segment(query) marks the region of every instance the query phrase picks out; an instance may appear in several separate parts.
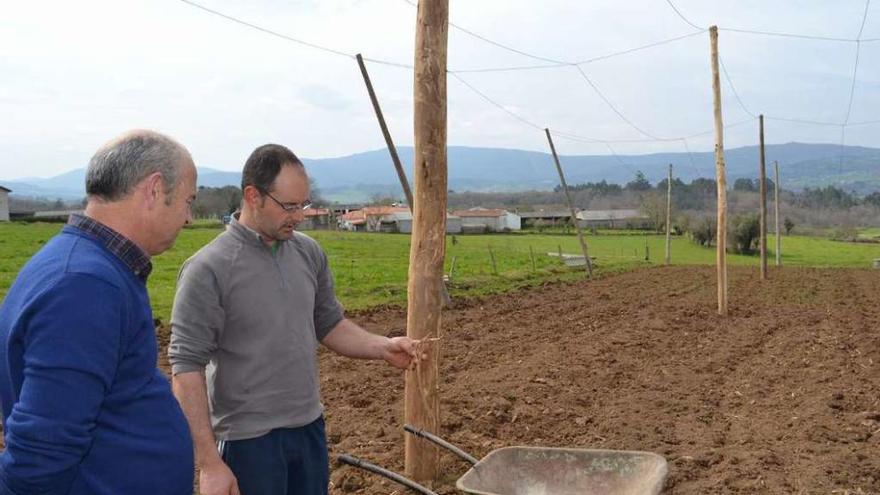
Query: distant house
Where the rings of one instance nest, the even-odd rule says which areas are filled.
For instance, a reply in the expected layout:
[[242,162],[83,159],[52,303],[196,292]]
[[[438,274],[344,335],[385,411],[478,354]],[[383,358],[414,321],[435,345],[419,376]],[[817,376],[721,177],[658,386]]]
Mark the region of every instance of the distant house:
[[521,230],[521,216],[502,209],[489,209],[477,207],[465,210],[456,210],[452,212],[453,215],[461,218],[462,233],[498,232],[517,231]]
[[395,232],[397,227],[394,220],[391,216],[396,213],[409,213],[408,207],[392,206],[369,206],[361,209],[348,212],[338,217],[339,228],[345,230],[356,231],[379,232]]
[[71,214],[82,214],[84,210],[80,209],[74,210],[60,210],[38,211],[33,214],[33,218],[45,221],[66,221]]
[[366,231],[366,219],[363,210],[354,210],[337,216],[338,228],[342,230],[355,231]]
[[535,227],[542,224],[553,226],[563,224],[571,218],[571,213],[567,210],[536,210],[538,211],[517,212],[521,219],[521,227],[526,228]]
[[366,230],[370,232],[396,232],[396,225],[392,216],[399,213],[409,213],[409,208],[405,206],[375,206],[373,207],[365,207],[361,210],[364,212],[366,223]]
[[[394,232],[404,233],[408,234],[412,232],[412,214],[408,211],[406,212],[398,212],[390,214],[383,220],[393,222],[396,228]],[[461,223],[461,218],[447,213],[446,222],[446,234],[458,234],[462,232]]]
[[448,213],[446,219],[446,234],[458,234],[462,233],[462,218]]
[[10,217],[9,212],[9,204],[8,195],[12,190],[2,186],[0,186],[0,221],[9,221]]
[[408,211],[404,212],[397,212],[387,215],[382,219],[383,223],[393,225],[393,232],[404,233],[408,234],[412,232],[412,214]]
[[619,209],[615,210],[583,210],[577,213],[577,216],[580,226],[584,228],[637,229],[646,229],[651,227],[651,220],[647,215],[636,209]]
[[304,219],[297,227],[298,230],[327,230],[330,228],[331,210],[323,208],[310,208],[305,210],[304,211]]
[[349,213],[349,212],[359,210],[363,208],[363,204],[333,204],[328,207],[331,210],[332,216],[337,217]]

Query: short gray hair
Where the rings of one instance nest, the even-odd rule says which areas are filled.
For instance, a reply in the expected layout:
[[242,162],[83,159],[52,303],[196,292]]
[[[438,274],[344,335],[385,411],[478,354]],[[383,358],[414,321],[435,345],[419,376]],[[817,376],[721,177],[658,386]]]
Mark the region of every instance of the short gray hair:
[[95,196],[107,201],[113,201],[121,199],[128,195],[137,184],[146,177],[157,172],[161,173],[168,194],[173,191],[183,164],[193,160],[186,148],[168,136],[153,131],[137,130],[127,133],[111,141],[100,148],[90,160],[86,175],[86,193],[90,196]]

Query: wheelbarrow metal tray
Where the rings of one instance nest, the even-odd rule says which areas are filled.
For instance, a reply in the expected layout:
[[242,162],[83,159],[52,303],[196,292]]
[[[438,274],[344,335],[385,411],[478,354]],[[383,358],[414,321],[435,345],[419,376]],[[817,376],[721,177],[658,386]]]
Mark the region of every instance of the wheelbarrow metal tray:
[[648,452],[584,449],[527,447],[518,446],[497,449],[491,452],[457,480],[457,489],[472,494],[493,495],[658,495],[662,489],[668,470],[666,461],[662,456]]

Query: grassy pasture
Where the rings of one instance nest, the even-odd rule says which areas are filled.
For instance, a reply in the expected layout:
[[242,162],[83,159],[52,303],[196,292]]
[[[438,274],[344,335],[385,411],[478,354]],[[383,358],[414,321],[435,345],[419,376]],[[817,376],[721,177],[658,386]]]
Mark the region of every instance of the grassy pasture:
[[[448,236],[445,271],[448,275],[454,256],[455,266],[450,291],[453,296],[472,296],[505,291],[550,281],[573,280],[583,277],[583,270],[563,267],[558,259],[548,256],[548,252],[580,253],[579,244],[575,235],[517,233],[509,234],[456,236],[454,241]],[[322,245],[328,255],[337,285],[337,294],[347,308],[356,309],[383,304],[400,304],[405,302],[409,251],[409,235],[318,231],[308,233]],[[619,234],[604,232],[587,238],[590,254],[594,256],[597,274],[602,275],[663,262],[665,238],[661,235],[635,235],[631,232]],[[799,266],[868,268],[874,258],[880,258],[880,244],[838,242],[822,238],[787,236],[782,239],[783,265]],[[177,272],[183,261],[221,232],[219,227],[200,225],[183,231],[174,247],[154,260],[154,271],[149,281],[149,289],[156,316],[166,322],[170,314]],[[49,239],[60,230],[61,224],[26,224],[0,223],[0,300],[4,296],[22,265]],[[672,264],[714,264],[716,249],[700,247],[683,238],[672,238]],[[730,265],[758,265],[758,256],[728,255]],[[774,237],[768,239],[771,267],[774,262]],[[492,266],[490,248],[496,259],[497,276]],[[646,241],[650,259],[645,261]],[[531,251],[536,255],[533,269]]]

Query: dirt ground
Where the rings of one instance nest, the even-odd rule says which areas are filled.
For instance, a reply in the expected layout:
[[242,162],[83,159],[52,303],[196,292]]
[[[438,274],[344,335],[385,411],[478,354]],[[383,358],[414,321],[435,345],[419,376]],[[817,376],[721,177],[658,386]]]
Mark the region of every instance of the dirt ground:
[[[669,462],[666,494],[747,493],[880,493],[880,271],[784,268],[762,283],[755,269],[732,269],[729,277],[730,317],[717,317],[714,267],[658,267],[572,285],[547,285],[537,289],[464,302],[443,313],[441,388],[442,436],[478,458],[501,446],[533,445],[654,451]],[[354,361],[321,351],[321,372],[331,454],[349,453],[397,471],[403,470],[403,374],[381,363]],[[331,494],[404,494],[407,490],[378,476],[333,463]],[[349,316],[374,332],[397,335],[405,333],[405,310],[386,308]],[[444,477],[435,487],[440,494],[456,493],[451,487],[467,467],[449,453],[441,459]]]

